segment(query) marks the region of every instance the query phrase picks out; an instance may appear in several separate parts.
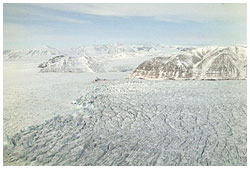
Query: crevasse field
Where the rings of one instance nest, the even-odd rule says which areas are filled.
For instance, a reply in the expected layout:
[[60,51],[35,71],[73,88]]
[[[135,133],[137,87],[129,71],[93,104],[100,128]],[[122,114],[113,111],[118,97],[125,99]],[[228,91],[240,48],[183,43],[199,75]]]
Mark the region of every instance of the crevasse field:
[[[125,79],[129,72],[121,73],[81,73],[77,74],[63,73],[39,73],[35,65],[16,62],[4,62],[4,165],[246,165],[247,159],[247,143],[246,84],[246,80],[206,81],[151,81],[135,79]],[[96,77],[107,78],[107,81],[92,82]]]

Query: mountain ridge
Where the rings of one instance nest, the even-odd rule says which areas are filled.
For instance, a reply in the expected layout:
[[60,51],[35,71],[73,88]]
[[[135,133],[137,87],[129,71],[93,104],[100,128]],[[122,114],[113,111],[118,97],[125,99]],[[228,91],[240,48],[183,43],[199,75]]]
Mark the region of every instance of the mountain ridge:
[[183,54],[171,55],[167,57],[156,57],[152,59],[145,61],[136,68],[132,73],[131,77],[148,79],[172,79],[177,80],[186,79],[184,80],[193,79],[246,79],[247,75],[246,69],[247,65],[246,60],[247,59],[245,47],[238,47],[210,47],[200,48],[194,49],[189,52]]

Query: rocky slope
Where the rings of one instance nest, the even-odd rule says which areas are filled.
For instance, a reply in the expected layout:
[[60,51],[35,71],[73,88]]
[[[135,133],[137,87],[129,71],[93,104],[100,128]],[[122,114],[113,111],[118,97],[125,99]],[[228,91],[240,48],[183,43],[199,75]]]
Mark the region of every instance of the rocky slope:
[[186,53],[169,55],[165,57],[157,57],[148,60],[139,65],[134,71],[131,76],[132,77],[148,79],[246,79],[247,73],[247,64],[246,47],[204,47],[206,48],[185,49],[185,50],[181,48],[181,50],[187,51]]

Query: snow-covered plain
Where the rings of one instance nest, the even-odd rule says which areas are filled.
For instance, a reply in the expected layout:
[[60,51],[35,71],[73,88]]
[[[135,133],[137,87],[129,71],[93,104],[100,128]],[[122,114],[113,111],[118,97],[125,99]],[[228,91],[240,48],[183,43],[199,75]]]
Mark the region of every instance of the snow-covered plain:
[[[246,108],[246,80],[204,81],[171,81],[158,80],[152,81],[126,78],[132,73],[132,69],[147,59],[154,56],[125,57],[116,57],[115,51],[131,51],[125,46],[111,46],[109,51],[105,47],[90,47],[78,48],[79,51],[87,52],[88,56],[95,55],[97,51],[101,51],[98,56],[102,59],[102,51],[109,52],[113,58],[102,61],[105,72],[63,73],[54,72],[44,73],[40,72],[38,65],[47,60],[47,51],[55,48],[44,47],[34,51],[39,51],[37,55],[32,55],[24,56],[12,55],[10,60],[5,54],[3,83],[4,151],[4,165],[246,165],[247,151],[246,137],[247,133]],[[193,48],[178,47],[172,48],[163,48],[167,54],[175,51],[186,52]],[[164,55],[162,50],[157,56]],[[11,51],[4,51],[7,55]],[[33,60],[29,57],[38,57]],[[101,78],[95,82],[96,77]]]

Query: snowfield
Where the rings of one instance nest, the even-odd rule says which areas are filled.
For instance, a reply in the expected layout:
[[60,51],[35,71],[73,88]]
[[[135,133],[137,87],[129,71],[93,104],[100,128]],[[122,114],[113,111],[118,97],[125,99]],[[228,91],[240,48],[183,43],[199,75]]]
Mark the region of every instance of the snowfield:
[[246,81],[160,81],[132,80],[126,79],[123,80],[99,81],[91,84],[88,89],[88,93],[83,92],[81,97],[74,102],[77,108],[70,114],[63,116],[57,116],[39,125],[34,125],[18,133],[13,137],[9,138],[4,146],[4,165],[247,165],[247,158]]

